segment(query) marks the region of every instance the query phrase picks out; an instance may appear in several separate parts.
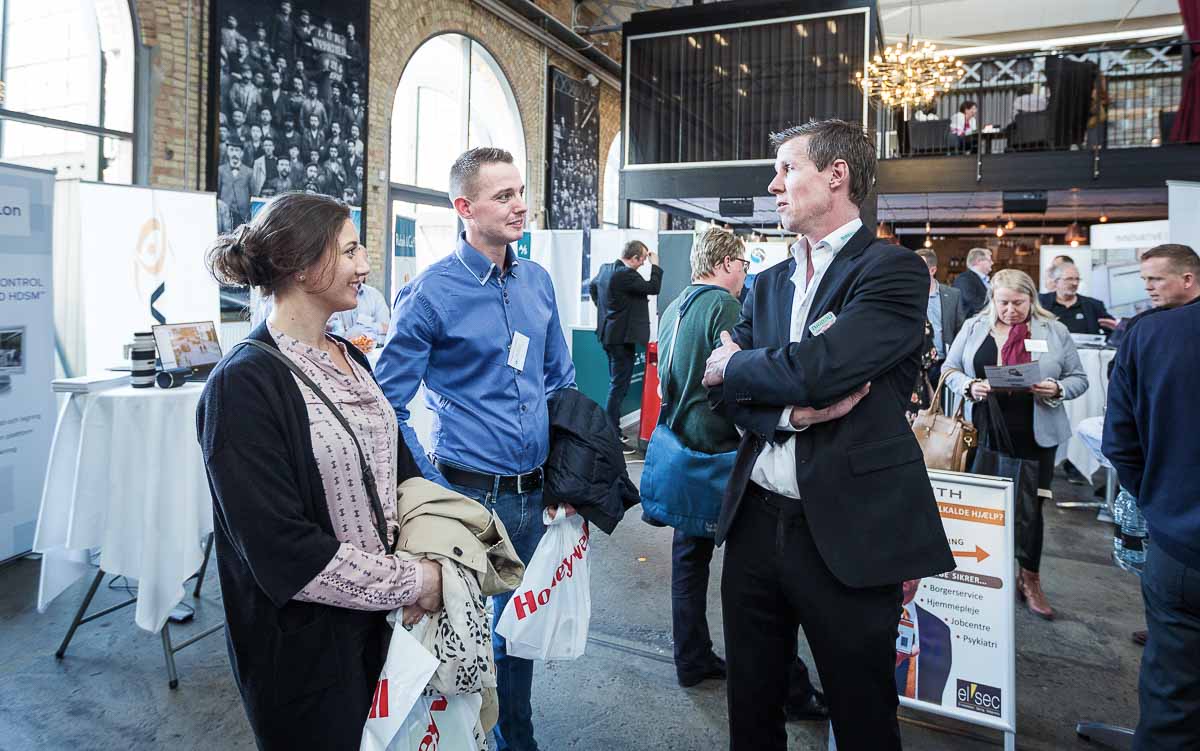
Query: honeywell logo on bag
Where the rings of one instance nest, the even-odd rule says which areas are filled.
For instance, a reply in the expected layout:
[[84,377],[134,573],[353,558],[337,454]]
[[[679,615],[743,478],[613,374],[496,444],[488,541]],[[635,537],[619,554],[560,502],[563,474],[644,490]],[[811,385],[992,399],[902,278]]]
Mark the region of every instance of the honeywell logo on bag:
[[584,554],[587,550],[589,541],[589,525],[584,521],[582,535],[570,553],[564,557],[561,564],[556,568],[554,576],[548,587],[536,593],[532,588],[514,596],[513,600],[516,618],[519,621],[536,612],[539,607],[548,604],[553,590],[558,583],[573,576],[575,560],[582,560]]

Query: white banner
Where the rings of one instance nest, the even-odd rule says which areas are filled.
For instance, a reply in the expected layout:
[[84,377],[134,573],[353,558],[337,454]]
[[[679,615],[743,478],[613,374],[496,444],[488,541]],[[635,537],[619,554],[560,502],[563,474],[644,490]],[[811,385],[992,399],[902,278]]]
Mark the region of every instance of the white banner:
[[0,561],[31,550],[55,420],[55,400],[49,385],[55,374],[52,245],[54,173],[0,163]]
[[551,277],[562,327],[569,347],[572,343],[568,328],[579,321],[583,304],[591,306],[590,301],[582,304],[579,292],[582,275],[583,230],[536,230],[526,233],[529,239],[529,258],[547,271]]
[[217,234],[215,195],[209,194],[82,182],[79,187],[79,234],[85,342],[85,373],[93,373],[125,363],[122,347],[133,340],[135,331],[149,331],[155,323],[220,322],[219,288],[205,267],[205,253]]
[[903,608],[897,636],[896,681],[901,704],[1015,734],[1015,667],[1012,484],[1010,480],[960,473],[929,471],[946,536],[959,568],[939,576],[905,583]]

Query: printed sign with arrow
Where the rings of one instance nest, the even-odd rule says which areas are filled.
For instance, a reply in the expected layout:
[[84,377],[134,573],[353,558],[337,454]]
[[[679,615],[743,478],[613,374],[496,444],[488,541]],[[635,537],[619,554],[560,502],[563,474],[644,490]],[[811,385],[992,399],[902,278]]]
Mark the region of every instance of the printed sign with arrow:
[[977,563],[981,562],[990,556],[990,554],[984,550],[977,544],[974,551],[970,551],[956,550],[952,551],[954,557],[975,558]]

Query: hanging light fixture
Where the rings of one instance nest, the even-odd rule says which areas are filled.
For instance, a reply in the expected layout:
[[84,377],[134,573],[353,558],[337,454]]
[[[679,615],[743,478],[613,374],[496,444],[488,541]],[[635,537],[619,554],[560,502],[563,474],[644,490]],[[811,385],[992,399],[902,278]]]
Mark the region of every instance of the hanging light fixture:
[[932,247],[932,241],[930,236],[926,235],[923,245],[923,247],[927,249]]
[[1004,229],[1009,231],[1013,230],[1016,226],[1015,222],[1010,217],[1005,224]]
[[1102,213],[1098,219],[1099,223],[1107,223],[1109,220],[1109,218],[1104,210],[1102,208]]
[[867,63],[865,72],[856,72],[856,81],[866,94],[878,98],[884,105],[908,107],[927,104],[936,96],[949,90],[965,73],[962,61],[947,53],[938,51],[932,43],[912,39],[912,27],[913,7],[910,1],[909,31],[904,41],[885,48],[882,54],[877,54]]
[[1004,237],[1005,233],[1003,226],[997,225],[995,232],[996,238],[1000,238]]
[[1066,231],[1065,238],[1066,242],[1073,247],[1078,247],[1087,241],[1087,236],[1078,221],[1073,221],[1068,227]]
[[881,239],[889,239],[895,237],[894,227],[889,222],[881,221],[877,226],[876,238]]

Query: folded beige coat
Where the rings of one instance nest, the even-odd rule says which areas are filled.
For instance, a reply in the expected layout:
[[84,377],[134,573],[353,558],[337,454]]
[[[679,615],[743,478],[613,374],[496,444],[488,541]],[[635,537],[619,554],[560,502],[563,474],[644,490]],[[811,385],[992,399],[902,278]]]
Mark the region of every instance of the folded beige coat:
[[519,585],[524,573],[524,564],[516,554],[503,523],[487,508],[473,500],[422,478],[409,478],[397,487],[397,509],[400,525],[398,548],[414,555],[434,554],[453,560],[478,574],[481,592],[485,597],[511,591]]

